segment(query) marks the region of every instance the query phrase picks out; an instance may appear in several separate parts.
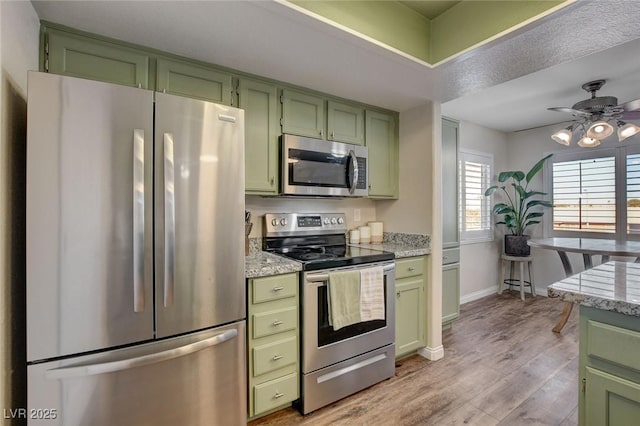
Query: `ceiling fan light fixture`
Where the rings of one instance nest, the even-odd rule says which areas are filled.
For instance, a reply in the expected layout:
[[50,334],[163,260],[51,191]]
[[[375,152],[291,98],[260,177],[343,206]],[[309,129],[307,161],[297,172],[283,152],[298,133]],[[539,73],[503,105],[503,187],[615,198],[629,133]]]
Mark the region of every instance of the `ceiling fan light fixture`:
[[614,130],[613,126],[607,122],[603,120],[599,120],[591,124],[591,125],[587,131],[586,136],[593,139],[603,139],[608,137],[613,134]]
[[626,123],[622,121],[618,121],[618,130],[617,132],[619,141],[621,142],[629,137],[633,136],[636,134],[640,133],[640,126],[630,123]]
[[578,141],[577,145],[584,148],[588,148],[595,147],[599,145],[600,145],[600,140],[596,138],[592,138],[588,136],[584,136]]
[[570,126],[566,128],[558,131],[551,136],[552,139],[558,143],[563,144],[561,145],[569,146],[571,141],[572,137],[573,126]]

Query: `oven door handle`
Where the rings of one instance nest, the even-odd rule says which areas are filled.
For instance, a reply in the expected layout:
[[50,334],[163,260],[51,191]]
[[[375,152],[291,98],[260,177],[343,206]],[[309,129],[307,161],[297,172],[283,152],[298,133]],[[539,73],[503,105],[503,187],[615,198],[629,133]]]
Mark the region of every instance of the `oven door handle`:
[[[310,283],[317,282],[323,282],[328,281],[329,277],[329,274],[324,273],[326,274],[310,274],[306,276],[305,280]],[[386,273],[394,270],[395,268],[395,263],[391,263],[393,264],[386,265],[383,267],[383,271],[386,275]]]
[[349,189],[349,194],[353,194],[356,188],[358,180],[359,169],[358,166],[357,158],[355,153],[354,150],[349,150],[348,154],[350,159],[350,167],[353,171],[352,178]]

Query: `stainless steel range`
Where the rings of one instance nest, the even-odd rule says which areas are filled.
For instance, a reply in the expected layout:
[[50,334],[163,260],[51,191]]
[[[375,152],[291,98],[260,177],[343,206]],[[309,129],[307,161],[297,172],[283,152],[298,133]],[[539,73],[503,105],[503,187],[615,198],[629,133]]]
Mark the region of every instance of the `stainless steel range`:
[[[265,214],[265,250],[303,262],[303,270],[300,274],[301,312],[301,398],[297,405],[302,413],[306,414],[394,375],[395,357],[395,306],[394,302],[395,282],[394,253],[366,249],[347,245],[345,234],[347,230],[345,217],[343,213],[282,214]],[[370,269],[381,266],[383,273],[384,297],[384,318],[355,323],[335,330],[329,320],[329,277],[336,272]]]

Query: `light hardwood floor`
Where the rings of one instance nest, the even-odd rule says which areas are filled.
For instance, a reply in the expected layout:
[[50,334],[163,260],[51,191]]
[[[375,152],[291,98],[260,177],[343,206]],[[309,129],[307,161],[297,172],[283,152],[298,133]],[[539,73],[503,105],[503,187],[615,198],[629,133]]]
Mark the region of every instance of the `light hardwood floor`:
[[494,295],[463,305],[461,309],[461,317],[450,330],[443,333],[445,358],[434,363],[416,355],[396,362],[396,373],[394,377],[303,417],[291,407],[251,422],[250,425],[446,425],[577,425],[578,381],[578,336],[577,313],[573,313],[562,333],[558,335],[551,331],[562,310],[562,302],[539,296],[533,300],[528,294],[525,302],[520,301],[517,292],[506,292],[501,295]]

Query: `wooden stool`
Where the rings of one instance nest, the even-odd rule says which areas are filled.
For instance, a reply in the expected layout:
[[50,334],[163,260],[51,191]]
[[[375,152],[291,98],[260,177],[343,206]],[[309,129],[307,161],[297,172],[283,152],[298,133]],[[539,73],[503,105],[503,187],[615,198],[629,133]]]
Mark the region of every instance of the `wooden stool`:
[[[525,301],[524,288],[525,286],[529,286],[533,297],[536,297],[534,282],[532,272],[532,256],[513,256],[502,254],[501,258],[502,260],[502,270],[498,293],[501,294],[505,285],[514,286],[519,286],[521,299]],[[514,262],[519,262],[519,279],[514,278]],[[509,261],[510,271],[509,278],[505,280],[505,275],[507,263]],[[526,262],[529,281],[525,280],[524,267]]]

